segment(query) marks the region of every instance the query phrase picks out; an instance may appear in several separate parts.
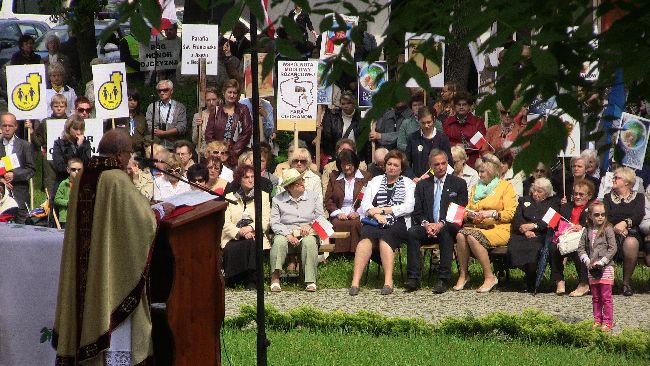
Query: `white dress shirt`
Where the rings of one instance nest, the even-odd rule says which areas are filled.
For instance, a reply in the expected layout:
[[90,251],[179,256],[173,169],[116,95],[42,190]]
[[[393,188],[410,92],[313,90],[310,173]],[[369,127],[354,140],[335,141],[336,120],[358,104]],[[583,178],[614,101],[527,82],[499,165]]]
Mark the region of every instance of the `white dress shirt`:
[[[405,188],[405,202],[399,205],[392,206],[392,212],[395,217],[400,217],[404,216],[405,218],[407,229],[410,228],[411,224],[410,216],[414,209],[415,201],[415,188],[416,184],[408,177],[403,177]],[[367,185],[361,205],[360,209],[364,216],[367,210],[374,207],[372,204],[374,198],[378,192],[382,181],[384,179],[384,175],[380,175],[373,178]]]

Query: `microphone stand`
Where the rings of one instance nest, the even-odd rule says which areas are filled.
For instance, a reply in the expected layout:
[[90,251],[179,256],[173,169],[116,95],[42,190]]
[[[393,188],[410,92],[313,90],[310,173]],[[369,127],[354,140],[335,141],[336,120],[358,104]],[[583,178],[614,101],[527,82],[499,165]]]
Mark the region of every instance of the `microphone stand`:
[[[206,188],[196,183],[191,182],[181,175],[177,175],[167,170],[154,167],[157,170],[168,176],[172,177],[188,184],[203,191],[211,194],[217,197],[222,199],[231,204],[235,205],[239,204],[237,202],[226,197],[225,196],[214,191]],[[148,168],[153,168],[153,164],[147,164]]]

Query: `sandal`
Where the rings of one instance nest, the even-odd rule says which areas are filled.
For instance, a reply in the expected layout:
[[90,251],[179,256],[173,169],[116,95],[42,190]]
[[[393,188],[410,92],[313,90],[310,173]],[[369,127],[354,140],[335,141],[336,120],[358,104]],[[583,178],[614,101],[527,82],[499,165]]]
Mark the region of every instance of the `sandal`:
[[317,291],[317,287],[315,283],[310,283],[306,286],[305,291],[310,292],[315,292]]
[[623,296],[632,296],[633,294],[632,288],[628,285],[624,285],[623,287],[623,291],[622,292]]
[[270,291],[273,292],[280,292],[282,291],[281,287],[279,283],[272,283],[270,287]]

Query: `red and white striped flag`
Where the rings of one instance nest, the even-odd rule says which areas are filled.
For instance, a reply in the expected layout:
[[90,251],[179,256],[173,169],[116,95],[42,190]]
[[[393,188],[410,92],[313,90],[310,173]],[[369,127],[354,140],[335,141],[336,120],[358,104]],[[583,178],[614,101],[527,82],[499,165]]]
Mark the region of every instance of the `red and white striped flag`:
[[267,28],[267,35],[272,39],[274,38],[275,32],[274,26],[272,21],[268,12],[268,0],[260,0],[261,2],[262,7],[264,11],[265,21],[265,25]]
[[552,208],[549,208],[545,214],[542,219],[549,227],[554,228],[557,226],[561,218],[561,215],[556,211]]
[[158,0],[161,10],[161,17],[160,24],[159,28],[152,27],[151,32],[152,36],[157,36],[160,32],[169,28],[178,22],[178,19],[176,13],[176,9],[174,0]]
[[20,163],[18,159],[17,154],[13,153],[15,154],[10,154],[4,157],[0,158],[0,175],[4,175],[7,172],[20,167]]
[[455,203],[451,202],[449,205],[447,212],[446,219],[447,222],[451,222],[460,225],[462,225],[464,217],[465,211],[466,211],[465,207],[459,205]]
[[334,229],[332,225],[328,220],[321,216],[320,216],[315,220],[313,221],[311,226],[320,238],[322,240],[327,240],[330,236],[334,234]]
[[476,148],[480,149],[487,141],[479,130],[474,135],[470,140],[470,144],[471,142]]

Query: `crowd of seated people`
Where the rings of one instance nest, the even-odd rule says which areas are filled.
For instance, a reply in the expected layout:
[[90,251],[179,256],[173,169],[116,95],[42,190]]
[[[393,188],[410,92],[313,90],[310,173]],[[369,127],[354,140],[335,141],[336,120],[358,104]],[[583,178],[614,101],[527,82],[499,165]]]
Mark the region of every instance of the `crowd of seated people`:
[[[130,117],[116,124],[132,136],[135,152],[155,159],[152,167],[132,159],[127,170],[137,189],[154,202],[195,189],[186,180],[240,203],[229,206],[222,238],[226,284],[252,286],[254,276],[254,226],[258,221],[263,225],[265,249],[270,249],[271,291],[281,291],[282,274],[301,267],[307,291],[316,291],[319,245],[323,244],[310,225],[318,217],[329,219],[335,231],[349,234],[330,241],[339,257],[355,260],[349,292],[351,296],[360,292],[362,274],[371,259],[381,264],[384,274],[381,295],[394,293],[393,264],[396,251],[406,249],[407,269],[404,287],[408,292],[420,289],[422,277],[421,245],[437,244],[439,249],[438,279],[433,288],[434,293],[465,290],[470,279],[470,259],[475,257],[482,270],[482,284],[475,290],[480,293],[490,292],[499,282],[490,259],[494,248],[507,248],[508,265],[523,269],[527,291],[534,291],[540,251],[550,243],[548,259],[556,294],[566,294],[565,275],[566,258],[574,262],[579,283],[569,296],[582,296],[590,292],[587,268],[575,251],[563,254],[556,248],[560,235],[585,229],[588,206],[597,199],[602,201],[619,245],[616,260],[623,265],[622,294],[633,295],[632,279],[640,252],[645,252],[645,263],[650,266],[650,248],[645,236],[650,234],[650,195],[635,171],[610,160],[607,169],[601,169],[596,151],[588,149],[575,158],[537,164],[530,175],[514,171],[513,163],[522,146],[514,142],[527,131],[526,126],[514,118],[518,113],[498,103],[499,122],[490,127],[473,113],[474,99],[451,84],[445,87],[441,100],[436,103],[416,91],[409,103],[399,102],[379,119],[373,131],[365,131],[352,93],[343,93],[336,104],[325,107],[320,160],[313,153],[315,140],[290,142],[287,146],[273,146],[275,135],[265,119],[263,142],[252,147],[252,111],[239,101],[240,85],[236,80],[227,81],[221,90],[207,88],[205,96],[206,106],[187,123],[185,106],[173,99],[173,82],[163,79],[156,86],[160,100],[149,105],[144,116],[139,111],[140,95],[134,91],[129,92]],[[70,161],[86,163],[91,155],[84,122],[92,112],[92,104],[83,96],[71,102],[58,92],[51,96],[52,116],[67,119],[63,133],[53,148],[53,161],[45,166],[51,169],[51,193],[70,175]],[[262,220],[255,218],[251,202],[253,181],[258,180],[263,192]],[[45,121],[34,124],[33,144],[36,149],[45,148]],[[562,216],[561,224],[552,229],[543,218],[551,207]],[[447,218],[450,203],[466,208],[464,216],[453,222]],[[262,176],[255,176],[252,169],[255,148],[261,152]],[[489,141],[479,148],[470,141],[478,131]],[[50,68],[59,86],[60,67]],[[453,278],[452,263],[455,256],[458,266],[457,278]],[[277,152],[286,153],[286,161],[276,163]],[[271,101],[262,103],[273,115]],[[64,110],[75,103],[69,117]]]

